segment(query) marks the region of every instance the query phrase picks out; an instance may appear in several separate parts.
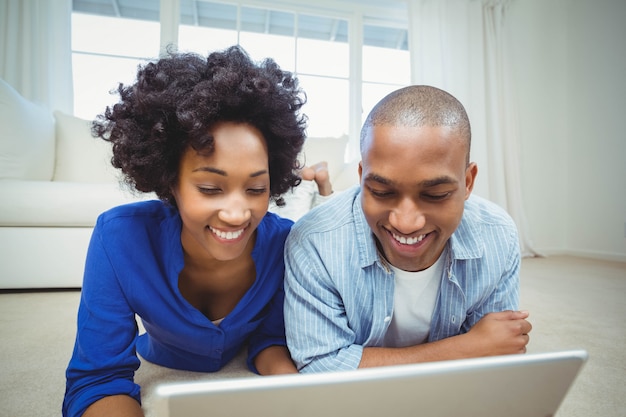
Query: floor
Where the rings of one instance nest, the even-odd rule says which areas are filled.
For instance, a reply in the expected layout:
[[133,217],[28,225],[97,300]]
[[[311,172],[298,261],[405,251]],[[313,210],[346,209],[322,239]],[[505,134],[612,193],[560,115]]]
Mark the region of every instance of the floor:
[[[525,258],[522,264],[521,308],[530,310],[533,327],[529,353],[583,348],[589,352],[589,359],[559,410],[556,417],[626,417],[626,263],[610,262],[578,258],[557,256],[545,258]],[[64,371],[73,346],[75,316],[80,295],[78,291],[51,291],[45,292],[0,293],[0,417],[36,417],[61,416],[60,407],[64,390]],[[181,380],[190,376],[144,363],[137,374],[137,379],[145,382],[144,386],[162,380]],[[243,375],[235,362],[227,369],[229,376]],[[206,378],[221,378],[223,374],[212,374]],[[195,378],[205,378],[200,373]]]

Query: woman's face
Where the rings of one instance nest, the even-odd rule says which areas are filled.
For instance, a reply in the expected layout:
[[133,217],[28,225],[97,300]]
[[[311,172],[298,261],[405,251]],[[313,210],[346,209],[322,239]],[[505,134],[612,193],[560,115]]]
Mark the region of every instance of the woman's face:
[[215,125],[211,132],[214,138],[214,151],[210,154],[199,152],[190,147],[183,155],[180,165],[178,183],[173,191],[182,221],[181,241],[186,255],[199,259],[211,259],[224,261],[236,259],[244,253],[245,249],[254,244],[253,239],[255,230],[268,210],[270,186],[268,156],[266,143],[261,133],[253,126],[240,123],[225,122]]

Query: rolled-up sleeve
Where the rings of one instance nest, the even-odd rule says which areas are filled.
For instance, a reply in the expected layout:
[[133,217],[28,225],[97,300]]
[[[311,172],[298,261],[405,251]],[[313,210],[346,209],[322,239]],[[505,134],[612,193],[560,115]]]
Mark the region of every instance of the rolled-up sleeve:
[[[360,363],[363,347],[356,343],[356,333],[350,328],[342,299],[324,262],[316,248],[314,240],[311,236],[304,237],[297,230],[293,230],[286,241],[285,256],[285,323],[288,347],[294,361],[301,372],[317,372],[356,369]],[[341,253],[340,247],[333,249]]]

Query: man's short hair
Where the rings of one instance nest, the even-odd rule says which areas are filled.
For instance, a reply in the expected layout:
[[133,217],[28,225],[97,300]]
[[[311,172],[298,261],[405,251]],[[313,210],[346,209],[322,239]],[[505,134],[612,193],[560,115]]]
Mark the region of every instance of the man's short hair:
[[369,129],[377,125],[386,125],[412,127],[433,126],[445,126],[457,129],[461,138],[467,140],[467,159],[469,164],[469,152],[471,140],[471,129],[469,119],[463,105],[452,95],[435,87],[424,85],[415,85],[399,89],[389,94],[377,103],[369,114],[362,127],[360,138],[360,148],[362,153],[364,149],[364,141]]

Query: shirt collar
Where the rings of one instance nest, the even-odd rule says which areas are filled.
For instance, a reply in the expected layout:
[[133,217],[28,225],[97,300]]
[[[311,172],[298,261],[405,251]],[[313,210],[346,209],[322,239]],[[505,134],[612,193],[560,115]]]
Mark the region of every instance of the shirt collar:
[[484,240],[479,228],[479,220],[476,213],[467,206],[472,197],[465,202],[465,209],[460,223],[456,230],[451,237],[449,242],[449,246],[451,250],[451,255],[453,259],[474,259],[482,257],[485,249]]
[[357,243],[359,250],[359,264],[362,269],[369,266],[379,261],[383,258],[379,256],[374,237],[370,227],[368,225],[363,212],[360,188],[355,191],[352,207],[354,221],[356,232]]

